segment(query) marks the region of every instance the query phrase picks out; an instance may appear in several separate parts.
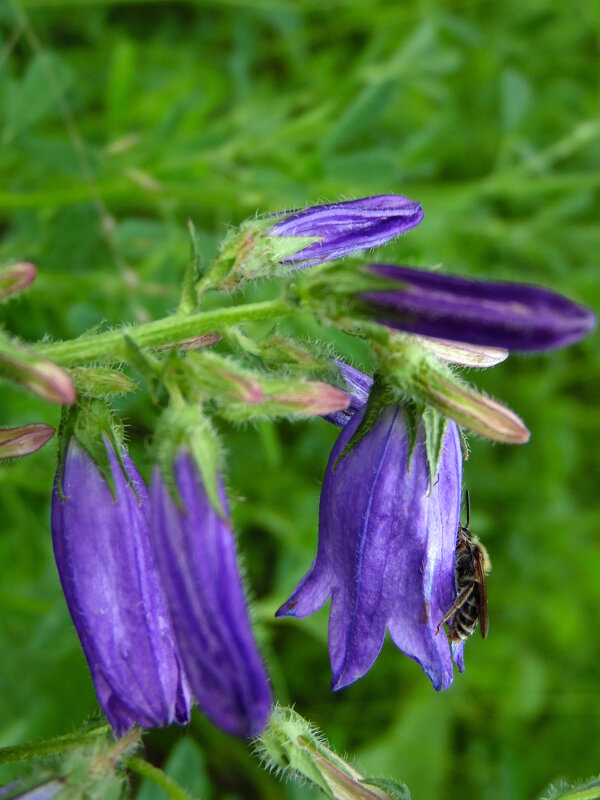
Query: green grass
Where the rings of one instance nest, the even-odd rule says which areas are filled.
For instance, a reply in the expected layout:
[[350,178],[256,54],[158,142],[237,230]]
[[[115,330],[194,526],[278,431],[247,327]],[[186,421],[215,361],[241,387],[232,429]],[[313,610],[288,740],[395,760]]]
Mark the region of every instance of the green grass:
[[[377,259],[442,268],[464,274],[543,283],[593,307],[599,307],[600,201],[599,6],[589,0],[506,0],[498,2],[255,0],[196,2],[4,2],[0,6],[0,262],[25,257],[39,265],[39,278],[29,294],[2,307],[6,327],[26,339],[73,337],[92,325],[149,320],[174,308],[188,252],[187,218],[193,219],[208,260],[229,224],[261,212],[374,193],[401,192],[424,203],[423,225],[376,255]],[[323,421],[223,430],[239,537],[277,697],[319,724],[337,750],[353,754],[367,773],[395,776],[408,784],[416,800],[451,800],[459,796],[496,800],[540,797],[549,782],[587,777],[600,771],[600,573],[598,481],[599,438],[597,335],[566,351],[509,361],[473,379],[516,409],[533,431],[530,445],[512,449],[474,440],[464,474],[473,501],[472,526],[490,550],[494,568],[489,580],[490,636],[467,643],[467,670],[444,695],[436,695],[419,669],[390,644],[365,679],[336,696],[330,695],[325,613],[307,621],[274,621],[273,613],[308,567],[315,553],[319,484],[336,432]],[[49,502],[55,455],[51,447],[20,463],[0,466],[0,746],[69,732],[96,708],[91,682],[60,591],[49,539]],[[148,753],[205,798],[307,800],[312,792],[262,774],[245,747],[212,730],[198,715],[190,731],[168,730],[148,736]],[[0,424],[58,420],[58,412],[18,391],[2,387]],[[140,394],[121,406],[141,466],[155,413]]]

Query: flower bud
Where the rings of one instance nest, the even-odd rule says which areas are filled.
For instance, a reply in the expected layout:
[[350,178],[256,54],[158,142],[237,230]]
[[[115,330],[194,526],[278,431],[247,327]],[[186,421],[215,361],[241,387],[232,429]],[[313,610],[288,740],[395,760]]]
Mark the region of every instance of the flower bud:
[[442,413],[472,431],[491,440],[512,444],[523,444],[529,441],[530,433],[524,423],[512,410],[463,383],[439,364],[439,368],[431,360],[422,363],[422,368],[414,373],[412,389],[415,394]]
[[49,402],[67,405],[74,403],[76,398],[76,392],[73,382],[67,372],[49,360],[38,356],[29,350],[5,339],[0,339],[0,377],[21,385],[28,390]]
[[43,423],[33,423],[22,426],[11,428],[4,428],[0,429],[0,458],[5,459],[22,457],[33,453],[42,448],[54,435],[54,428]]
[[[378,781],[367,779],[350,764],[328,747],[321,733],[291,708],[284,708],[277,706],[273,710],[267,727],[256,742],[256,752],[266,768],[318,787],[324,795],[332,800],[392,800],[392,795],[377,786]],[[402,791],[406,789],[396,784],[394,797],[409,796]]]
[[27,262],[17,262],[0,268],[0,300],[21,292],[32,284],[36,277],[37,273],[37,269],[34,264]]
[[303,247],[283,259],[283,263],[295,265],[299,268],[306,268],[356,252],[380,246],[419,224],[424,216],[420,204],[400,195],[377,195],[356,200],[310,207],[301,211],[283,212],[277,216],[287,215],[285,219],[275,224],[270,230],[270,235],[282,237],[314,237],[318,240]]
[[580,340],[595,327],[596,319],[591,311],[548,289],[527,284],[495,282],[471,279],[393,265],[373,264],[367,268],[376,277],[390,282],[389,288],[380,288],[359,293],[358,297],[368,305],[370,314],[384,325],[420,335],[478,345],[521,351],[541,351],[564,346]]

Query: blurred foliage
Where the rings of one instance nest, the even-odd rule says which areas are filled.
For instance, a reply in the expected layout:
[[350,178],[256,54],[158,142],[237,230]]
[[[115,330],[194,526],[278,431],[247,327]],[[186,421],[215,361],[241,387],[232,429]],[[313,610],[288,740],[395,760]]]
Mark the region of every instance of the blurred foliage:
[[[25,258],[39,265],[39,278],[27,295],[2,308],[7,327],[27,339],[74,336],[90,326],[149,319],[174,308],[188,252],[187,218],[193,219],[207,259],[229,224],[260,212],[373,193],[400,192],[424,203],[425,221],[375,258],[483,276],[540,282],[599,309],[600,111],[599,70],[600,6],[592,1],[390,0],[205,0],[201,2],[122,2],[111,0],[2,0],[0,12],[0,261]],[[436,695],[419,668],[388,644],[367,677],[338,695],[330,694],[326,611],[305,621],[274,621],[273,613],[308,568],[315,554],[319,485],[336,431],[323,421],[222,429],[229,457],[229,482],[247,575],[256,603],[257,624],[278,698],[320,725],[339,753],[352,752],[365,772],[405,780],[416,800],[449,800],[460,794],[485,800],[536,798],[550,782],[573,781],[598,772],[600,763],[600,634],[598,464],[599,437],[597,336],[573,348],[540,357],[515,358],[476,378],[479,384],[514,407],[533,431],[530,445],[512,449],[474,440],[465,476],[473,501],[472,526],[491,552],[494,568],[489,580],[491,634],[484,644],[477,636],[466,647],[467,672],[443,695]],[[91,682],[59,587],[49,536],[49,501],[55,454],[50,446],[20,463],[0,466],[0,650],[0,746],[69,732],[96,708]],[[245,745],[217,732],[197,714],[190,730],[155,731],[146,737],[146,754],[202,800],[308,800],[314,793],[261,772]],[[155,413],[140,393],[121,404],[134,454],[143,470]],[[3,386],[0,423],[16,425],[39,419],[57,426],[58,410]],[[346,339],[338,346],[361,363],[365,353]],[[143,781],[139,795],[146,800],[159,796]],[[4,767],[0,783],[17,774]]]

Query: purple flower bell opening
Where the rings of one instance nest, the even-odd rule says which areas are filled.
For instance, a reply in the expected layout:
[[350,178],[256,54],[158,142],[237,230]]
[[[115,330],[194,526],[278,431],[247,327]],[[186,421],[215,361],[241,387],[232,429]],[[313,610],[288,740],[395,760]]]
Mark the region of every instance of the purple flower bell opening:
[[127,453],[123,452],[124,472],[111,445],[105,439],[114,485],[115,497],[95,463],[85,450],[72,438],[67,448],[62,477],[62,498],[56,478],[53,494],[51,519],[54,553],[65,597],[89,666],[99,703],[118,737],[136,724],[145,727],[161,726],[174,722],[189,722],[190,700],[175,644],[171,625],[149,539],[149,498],[147,488]]
[[392,265],[375,264],[368,267],[376,276],[399,283],[398,288],[374,290],[360,294],[359,298],[371,306],[373,315],[384,325],[417,334],[473,344],[503,348],[520,351],[542,351],[568,345],[581,339],[595,327],[596,319],[591,311],[548,289],[526,284],[483,281]]
[[[248,738],[261,732],[267,721],[271,703],[271,692],[264,665],[254,640],[236,557],[234,537],[229,521],[222,518],[209,500],[201,475],[192,456],[182,450],[174,462],[174,476],[180,504],[173,498],[159,468],[155,469],[152,485],[152,531],[155,550],[160,567],[182,661],[194,695],[202,711],[216,725],[232,735]],[[223,485],[219,479],[219,493],[223,508],[228,509]]]
[[[363,677],[376,660],[384,641],[386,628],[397,647],[419,663],[437,690],[447,688],[453,679],[452,657],[448,640],[442,629],[436,636],[437,625],[455,598],[454,561],[461,500],[462,454],[457,425],[448,423],[437,475],[431,487],[423,433],[421,428],[408,468],[409,438],[401,406],[387,407],[367,434],[333,469],[334,465],[361,422],[364,412],[359,412],[344,427],[332,451],[324,479],[320,502],[318,551],[314,565],[276,615],[304,616],[314,613],[331,597],[329,628],[329,650],[332,669],[332,689],[340,689]],[[454,660],[462,667],[462,644],[455,649]]]
[[290,215],[270,228],[270,235],[298,237],[319,237],[320,241],[310,244],[283,261],[288,264],[294,264],[301,268],[309,267],[356,252],[380,246],[419,224],[424,215],[420,204],[400,195],[377,195],[352,201],[315,206],[298,212],[283,212]]

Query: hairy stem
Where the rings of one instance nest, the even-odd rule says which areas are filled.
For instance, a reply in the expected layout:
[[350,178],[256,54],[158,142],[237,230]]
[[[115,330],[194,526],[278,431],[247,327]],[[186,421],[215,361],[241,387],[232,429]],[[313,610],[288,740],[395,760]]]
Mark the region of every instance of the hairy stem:
[[35,351],[60,365],[69,366],[90,361],[103,360],[117,361],[126,359],[127,352],[125,337],[129,337],[141,348],[156,347],[180,341],[211,332],[221,332],[236,324],[273,318],[284,315],[292,309],[283,298],[274,300],[224,308],[190,314],[177,314],[161,319],[138,325],[127,325],[121,328],[95,334],[85,334],[73,340],[38,345]]

